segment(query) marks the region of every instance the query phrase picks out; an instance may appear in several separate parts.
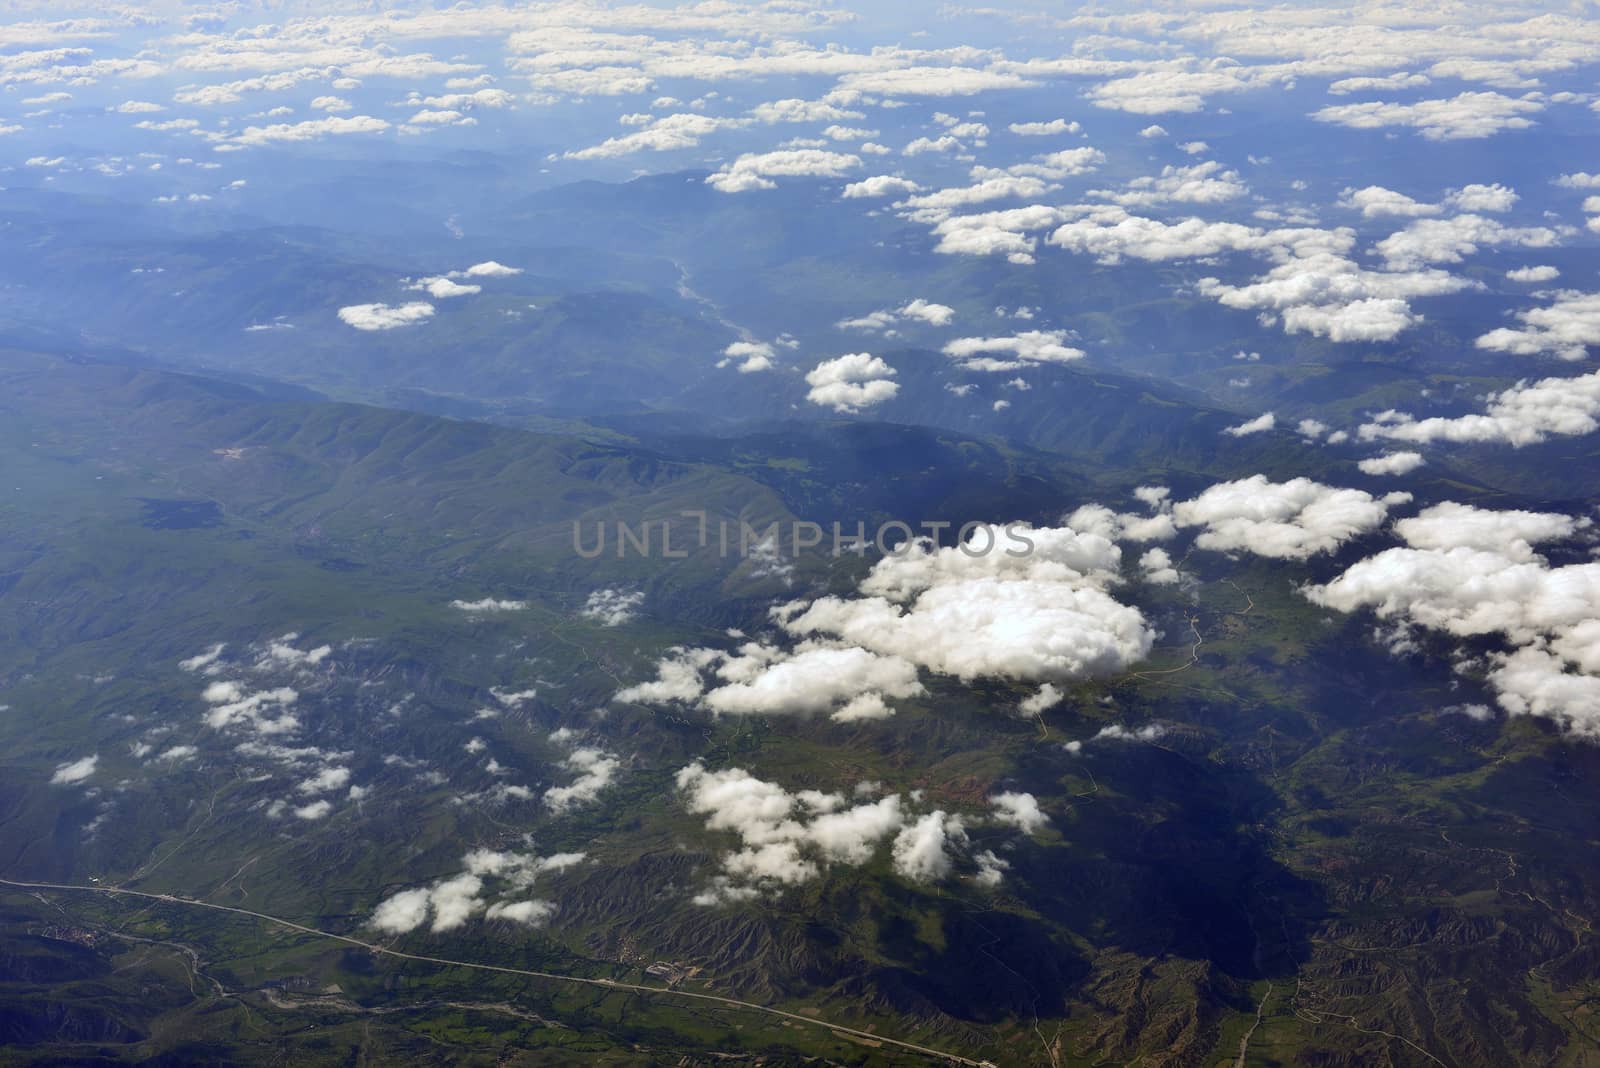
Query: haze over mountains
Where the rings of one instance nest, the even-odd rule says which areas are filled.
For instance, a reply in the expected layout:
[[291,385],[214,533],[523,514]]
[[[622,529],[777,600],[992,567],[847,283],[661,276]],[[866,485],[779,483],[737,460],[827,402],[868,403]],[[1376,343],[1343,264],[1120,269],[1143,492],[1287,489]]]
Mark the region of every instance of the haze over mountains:
[[[1454,4],[909,7],[872,3],[560,3],[21,9],[0,22],[0,1041],[7,1063],[1073,1064],[1586,1064],[1595,1058],[1600,701],[1600,429],[1599,23],[1581,6]],[[859,551],[835,551],[836,530],[891,533]]]

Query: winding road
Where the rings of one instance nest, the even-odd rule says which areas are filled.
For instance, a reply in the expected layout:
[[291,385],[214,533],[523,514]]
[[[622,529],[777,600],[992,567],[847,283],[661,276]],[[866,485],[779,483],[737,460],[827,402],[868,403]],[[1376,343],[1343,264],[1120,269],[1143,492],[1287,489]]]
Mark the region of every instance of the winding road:
[[386,956],[442,966],[463,968],[650,995],[689,999],[757,1012],[875,1043],[895,1047],[949,1063],[984,1068],[997,1068],[992,1062],[978,1060],[767,1006],[716,995],[635,984],[608,979],[580,977],[409,953],[336,933],[324,931],[265,913],[166,894],[131,890],[118,887],[34,882],[0,878],[0,886],[35,891],[83,892],[136,898],[244,916],[305,934],[346,943]]

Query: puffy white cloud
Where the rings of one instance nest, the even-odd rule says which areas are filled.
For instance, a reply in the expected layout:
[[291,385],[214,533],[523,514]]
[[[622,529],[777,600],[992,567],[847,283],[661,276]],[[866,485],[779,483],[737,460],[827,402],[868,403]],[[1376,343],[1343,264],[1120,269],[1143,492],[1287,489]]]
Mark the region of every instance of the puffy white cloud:
[[1573,189],[1600,189],[1600,173],[1575,172],[1563,174],[1554,179],[1554,184],[1564,188]]
[[933,231],[938,240],[934,251],[943,254],[982,255],[1005,255],[1012,263],[1033,264],[1036,239],[1027,234],[1058,224],[1064,216],[1060,209],[1039,205],[1032,205],[1027,207],[954,216],[937,223]]
[[350,777],[349,768],[334,766],[326,766],[311,777],[304,780],[297,785],[296,790],[302,794],[313,795],[342,789],[348,785]]
[[890,380],[897,372],[881,358],[867,353],[854,353],[819,363],[804,377],[809,389],[807,401],[843,413],[852,413],[887,401],[898,393],[899,385]]
[[1359,210],[1364,218],[1387,216],[1430,216],[1440,214],[1443,209],[1439,205],[1420,202],[1404,194],[1379,186],[1374,185],[1358,189],[1346,188],[1341,195],[1338,206],[1354,210]]
[[1049,136],[1081,132],[1081,127],[1079,123],[1061,118],[1045,121],[1013,123],[1008,125],[1009,132],[1021,136]]
[[73,785],[83,782],[93,775],[98,765],[98,754],[92,754],[73,761],[65,762],[56,767],[50,779],[51,785]]
[[1593,528],[1592,520],[1551,513],[1492,511],[1447,501],[1395,525],[1407,546],[1388,549],[1353,565],[1332,581],[1303,591],[1314,602],[1346,613],[1370,608],[1380,619],[1431,629],[1460,638],[1501,637],[1512,649],[1489,654],[1487,681],[1508,713],[1551,718],[1578,735],[1600,737],[1600,562],[1553,567],[1533,549],[1537,544],[1565,540]]
[[1069,251],[1093,255],[1102,263],[1115,264],[1128,257],[1155,262],[1210,257],[1232,251],[1266,252],[1300,248],[1307,255],[1320,251],[1347,249],[1353,237],[1347,233],[1305,229],[1264,230],[1232,222],[1213,222],[1194,217],[1170,223],[1131,214],[1119,205],[1082,205],[1055,210],[1067,220],[1050,235],[1049,243]]
[[303,82],[321,77],[324,72],[308,66],[302,66],[297,69],[284,70],[260,76],[201,86],[195,85],[181,87],[173,95],[177,103],[187,105],[210,106],[239,102],[245,93],[264,92],[280,92],[290,89]]
[[1152,485],[1140,485],[1134,489],[1133,494],[1135,498],[1153,509],[1159,509],[1167,506],[1170,499],[1170,489],[1164,486]]
[[751,641],[733,655],[708,649],[673,649],[657,664],[657,679],[620,690],[617,701],[694,703],[720,714],[827,712],[842,722],[883,717],[890,712],[885,700],[920,695],[917,667],[967,680],[988,676],[1041,682],[1111,674],[1147,654],[1155,636],[1136,609],[1117,603],[1104,589],[1119,581],[1120,551],[1105,536],[1066,529],[974,526],[961,545],[942,549],[917,541],[878,561],[854,597],[829,597],[779,606],[772,615],[784,630],[802,640],[792,651]]
[[1142,554],[1138,562],[1145,581],[1153,585],[1163,586],[1177,584],[1182,577],[1174,565],[1171,556],[1166,550],[1156,547],[1148,550]]
[[[1295,79],[1337,79],[1329,89],[1337,94],[1386,89],[1414,89],[1436,78],[1457,78],[1516,88],[1537,87],[1537,76],[1583,64],[1596,34],[1581,15],[1499,7],[1456,8],[1448,16],[1411,10],[1396,18],[1369,8],[1352,20],[1350,9],[1328,4],[1302,4],[1248,9],[1215,5],[1160,12],[1130,9],[1073,20],[1074,29],[1089,23],[1096,32],[1165,42],[1169,50],[1177,42],[1199,49],[1200,55],[1179,54],[1158,60],[1116,61],[1077,58],[999,65],[1006,69],[1049,71],[1060,75],[1105,76],[1132,70],[1147,75],[1150,96],[1158,96],[1163,80],[1175,81],[1170,94],[1176,106],[1196,111],[1209,93],[1292,84]],[[1180,80],[1186,74],[1210,77],[1218,86]],[[1552,100],[1574,94],[1552,94]]]
[[426,887],[397,892],[383,901],[375,911],[370,921],[371,925],[381,931],[392,933],[406,933],[419,927],[426,921],[431,905],[431,890]]
[[973,876],[973,880],[981,886],[990,887],[998,886],[1003,880],[1003,872],[1009,869],[1010,864],[990,850],[982,850],[974,854],[973,860],[979,865],[979,872]]
[[1413,451],[1390,451],[1379,456],[1366,458],[1358,462],[1358,467],[1363,473],[1376,476],[1391,475],[1398,476],[1407,474],[1424,465],[1425,461],[1420,453]]
[[1144,115],[1197,112],[1204,107],[1208,96],[1261,89],[1284,83],[1289,77],[1288,71],[1265,68],[1254,68],[1232,63],[1202,63],[1192,60],[1181,60],[1150,67],[1127,76],[1104,82],[1089,90],[1089,97],[1098,106]]
[[998,172],[991,168],[976,167],[972,170],[975,176],[1002,173],[1018,176],[1030,176],[1055,181],[1092,172],[1105,163],[1107,158],[1102,150],[1086,146],[1033,156],[1031,161],[1011,165],[1002,172]]
[[812,101],[790,98],[759,104],[748,113],[756,120],[766,124],[832,122],[864,118],[864,113],[841,108],[824,100]]
[[485,909],[485,918],[492,920],[505,920],[531,927],[542,927],[553,917],[557,910],[555,905],[548,901],[531,899],[512,902],[493,902]]
[[874,332],[884,331],[908,320],[921,322],[934,327],[947,326],[955,316],[955,310],[949,306],[929,301],[923,298],[917,298],[896,309],[875,311],[861,317],[839,321],[836,326],[841,329]]
[[737,341],[729,344],[723,351],[724,359],[718,362],[717,367],[723,367],[734,361],[739,361],[738,372],[748,374],[769,370],[773,367],[776,351],[772,345],[764,342],[746,341]]
[[936,672],[968,680],[988,676],[1044,682],[1110,674],[1147,655],[1154,637],[1137,609],[1117,603],[1104,589],[1119,580],[1120,550],[1106,538],[1068,528],[974,527],[960,546],[940,548],[914,541],[899,555],[880,559],[853,598],[831,597],[785,606],[780,615],[780,625],[795,635],[828,635],[881,655],[898,657]]
[[522,274],[524,269],[508,266],[491,260],[475,264],[470,266],[460,273],[463,277],[507,277]]
[[455,931],[483,909],[483,902],[477,897],[483,890],[483,879],[462,870],[462,874],[435,884],[429,896],[429,904],[434,912],[434,923],[430,928],[435,935],[445,931]]
[[993,811],[993,817],[996,822],[1016,827],[1025,834],[1033,834],[1049,824],[1049,817],[1042,812],[1034,795],[1024,792],[1002,792],[989,798]]
[[[716,668],[724,683],[704,694],[703,705],[715,713],[737,715],[815,713],[831,712],[843,721],[877,718],[890,714],[882,699],[912,697],[924,693],[915,664],[893,655],[878,655],[862,648],[804,644],[791,654],[752,643]],[[853,704],[857,697],[876,698],[875,703]]]
[[349,326],[365,331],[383,331],[422,323],[435,314],[434,306],[426,302],[409,302],[399,305],[376,303],[346,306],[338,310],[338,318]]
[[1042,684],[1036,692],[1023,700],[1019,705],[1019,712],[1026,716],[1037,716],[1061,703],[1065,696],[1063,692],[1053,684],[1047,682]]
[[[913,663],[892,655],[880,655],[858,648],[823,642],[803,642],[788,651],[772,645],[749,641],[733,654],[707,649],[672,651],[657,664],[658,680],[622,690],[615,699],[645,703],[694,702],[717,715],[828,714],[839,723],[891,717],[893,710],[884,700],[918,696],[924,692]],[[710,685],[701,676],[706,671],[714,676]]]
[[1081,359],[1086,355],[1082,350],[1065,344],[1067,337],[1066,331],[1027,331],[1008,337],[972,337],[953,340],[943,347],[944,354],[960,362],[963,368],[980,371],[1009,371],[1024,367],[1050,363],[1066,363]]
[[642,151],[670,151],[691,148],[699,145],[704,138],[722,129],[735,128],[745,124],[742,120],[712,117],[693,113],[682,113],[663,116],[652,120],[643,128],[619,137],[610,138],[597,145],[564,153],[565,158],[582,160],[616,158]]
[[1250,191],[1237,171],[1227,168],[1214,160],[1189,166],[1165,166],[1159,176],[1146,176],[1133,179],[1121,190],[1091,190],[1088,195],[1105,198],[1125,206],[1140,206],[1172,203],[1217,204],[1244,196]]
[[955,315],[954,309],[945,305],[917,298],[898,309],[898,315],[904,318],[919,320],[933,326],[940,327],[948,325]]
[[857,199],[880,198],[918,192],[922,188],[918,183],[901,177],[886,175],[878,175],[860,181],[847,184],[841,194],[843,198]]
[[1536,100],[1514,98],[1490,91],[1468,91],[1449,99],[1422,100],[1411,104],[1368,102],[1324,107],[1311,115],[1315,120],[1361,129],[1396,127],[1416,128],[1427,140],[1447,140],[1484,138],[1508,129],[1526,129],[1534,124],[1527,116],[1543,110],[1544,104]]
[[859,722],[889,718],[895,714],[895,710],[877,693],[863,693],[853,697],[831,714],[830,719],[836,722],[845,723]]
[[1560,234],[1546,227],[1512,228],[1478,215],[1467,214],[1445,219],[1425,219],[1417,221],[1377,243],[1375,247],[1393,269],[1412,269],[1428,263],[1459,262],[1465,257],[1476,253],[1480,245],[1546,248],[1559,244]]
[[964,146],[954,135],[945,134],[936,138],[924,137],[918,137],[909,142],[901,151],[904,156],[916,156],[934,153],[948,153],[958,151]]
[[1516,313],[1524,325],[1520,328],[1498,328],[1477,338],[1475,344],[1477,348],[1521,355],[1551,354],[1567,360],[1583,359],[1589,347],[1600,345],[1600,294],[1560,293],[1552,306]]
[[895,206],[905,212],[907,217],[915,221],[934,222],[947,218],[953,209],[1004,199],[1038,197],[1050,188],[1039,178],[1001,174],[984,178],[969,186],[953,187],[910,197]]
[[1509,556],[1494,549],[1457,545],[1439,549],[1391,548],[1355,564],[1326,585],[1308,588],[1307,595],[1315,602],[1347,613],[1369,606],[1383,619],[1397,618],[1462,637],[1503,634],[1520,643],[1530,643],[1542,635],[1592,619],[1600,596],[1600,564],[1586,564],[1550,569],[1542,559]]
[[1100,504],[1081,505],[1065,519],[1066,525],[1081,533],[1093,533],[1112,541],[1126,540],[1140,542],[1168,540],[1176,536],[1177,531],[1167,505],[1159,505],[1153,515],[1143,515],[1136,513],[1116,513]]
[[918,818],[916,822],[902,829],[893,843],[892,858],[895,871],[902,876],[916,882],[931,882],[947,877],[954,866],[947,847],[953,843],[964,843],[966,839],[964,827],[959,817],[948,816],[942,811],[934,811]]
[[[481,292],[482,287],[478,285],[462,284],[443,276],[432,276],[419,279],[408,288],[425,291],[434,299],[446,299],[459,296],[473,295]],[[343,318],[343,309],[340,316]]]
[[292,809],[293,814],[296,818],[309,822],[322,819],[331,813],[333,807],[330,801],[323,799],[301,805]]
[[655,84],[653,79],[634,68],[621,66],[606,66],[584,69],[573,69],[534,73],[527,76],[531,85],[546,94],[573,96],[619,96],[639,94],[651,91]]
[[1452,417],[1432,417],[1420,420],[1409,414],[1390,409],[1379,413],[1358,428],[1361,440],[1388,440],[1422,443],[1441,441],[1461,443],[1503,443],[1518,447],[1542,442],[1553,436],[1578,436],[1600,429],[1600,370],[1588,375],[1571,378],[1546,378],[1533,383],[1523,382],[1488,397],[1484,412]]
[[879,130],[835,125],[830,125],[822,131],[823,136],[833,141],[864,141],[879,135]]
[[451,109],[421,109],[414,113],[400,128],[400,133],[415,134],[429,129],[450,126],[477,126],[477,119],[465,115],[459,111]]
[[1391,494],[1380,499],[1360,490],[1327,486],[1303,477],[1278,484],[1259,474],[1246,479],[1215,484],[1194,499],[1174,504],[1173,518],[1180,527],[1203,527],[1194,544],[1201,548],[1229,552],[1245,551],[1275,559],[1299,559],[1334,550],[1349,540],[1377,529],[1386,519],[1390,508],[1411,499],[1409,494]]
[[775,188],[772,177],[839,177],[861,165],[859,156],[816,149],[787,149],[761,153],[749,153],[742,155],[719,171],[707,177],[705,182],[721,192],[734,193]]
[[470,92],[459,92],[423,97],[419,100],[414,97],[407,102],[410,104],[443,109],[468,111],[476,108],[503,109],[514,105],[516,97],[508,91],[496,88],[480,88]]
[[1600,741],[1600,679],[1593,671],[1579,672],[1567,670],[1562,657],[1544,649],[1524,647],[1498,659],[1498,666],[1490,673],[1489,680],[1502,707],[1511,715],[1532,715],[1551,719],[1578,736]]
[[726,655],[712,649],[693,649],[674,647],[657,663],[657,679],[621,689],[612,699],[620,702],[645,703],[691,702],[699,699],[705,688],[700,673]]
[[580,611],[581,616],[607,627],[619,626],[633,621],[637,616],[637,611],[644,601],[644,594],[640,591],[630,591],[617,588],[606,588],[590,593]]
[[319,140],[327,137],[369,133],[378,133],[388,130],[391,124],[379,118],[364,115],[351,117],[332,116],[322,119],[308,120],[293,124],[275,124],[264,127],[251,126],[226,141],[230,146],[256,146],[278,143],[292,143]]
[[1499,213],[1509,211],[1520,198],[1514,190],[1501,184],[1469,184],[1450,192],[1445,199],[1449,205],[1463,212],[1488,212]]
[[1360,266],[1336,251],[1314,251],[1306,255],[1285,255],[1280,263],[1245,285],[1230,285],[1210,276],[1197,282],[1197,290],[1228,307],[1280,315],[1285,332],[1327,337],[1335,342],[1389,340],[1418,321],[1407,302],[1410,298],[1448,294],[1472,287],[1474,283],[1439,269],[1373,271]]
[[942,112],[935,112],[934,121],[946,128],[950,135],[958,138],[974,140],[980,143],[990,135],[990,128],[984,123],[980,121],[963,120],[962,118]]
[[1276,426],[1276,418],[1274,412],[1267,412],[1262,415],[1237,425],[1225,428],[1222,433],[1229,436],[1238,437],[1244,437],[1273,430]]
[[1432,84],[1431,79],[1424,75],[1402,71],[1383,76],[1355,76],[1336,80],[1329,85],[1329,93],[1333,95],[1347,95],[1352,93],[1388,89],[1404,89],[1425,87]]
[[1399,520],[1395,525],[1396,533],[1410,546],[1417,549],[1440,550],[1460,547],[1494,551],[1514,560],[1532,560],[1535,555],[1533,545],[1568,539],[1593,527],[1592,521],[1586,518],[1575,518],[1558,513],[1542,513],[1523,510],[1490,510],[1453,502],[1445,502],[1425,509],[1415,516]]
[[1523,268],[1512,269],[1506,272],[1507,279],[1514,282],[1533,283],[1552,281],[1559,277],[1561,273],[1558,268],[1548,265],[1536,265]]
[[561,814],[579,805],[594,801],[610,783],[621,763],[615,755],[594,747],[582,747],[574,750],[563,760],[563,767],[579,776],[570,785],[547,788],[543,796],[546,804],[554,813]]

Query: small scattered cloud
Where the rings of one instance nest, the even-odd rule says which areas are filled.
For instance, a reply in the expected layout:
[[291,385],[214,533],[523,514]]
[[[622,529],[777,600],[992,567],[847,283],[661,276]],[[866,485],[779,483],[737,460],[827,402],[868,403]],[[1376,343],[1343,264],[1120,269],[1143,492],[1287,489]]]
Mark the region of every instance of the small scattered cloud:
[[1075,121],[1070,121],[1062,118],[1052,120],[1009,124],[1008,129],[1011,133],[1021,136],[1050,136],[1081,132],[1081,125]]
[[75,785],[84,781],[91,777],[98,768],[99,754],[92,754],[76,760],[59,764],[55,769],[50,779],[51,785]]
[[451,602],[451,607],[470,614],[503,613],[521,611],[528,607],[528,601],[515,599],[500,599],[487,597],[471,601],[458,599]]
[[346,306],[338,309],[338,319],[350,326],[361,331],[384,331],[419,324],[433,317],[435,309],[432,304],[425,302],[409,302],[398,305],[375,303]]
[[636,619],[639,607],[643,604],[645,597],[644,592],[626,590],[618,588],[608,588],[590,592],[580,612],[581,616],[606,627],[621,626]]
[[1376,476],[1401,476],[1412,472],[1425,464],[1425,459],[1420,453],[1413,451],[1391,451],[1378,456],[1364,459],[1358,462],[1358,467],[1363,473]]
[[1276,418],[1274,412],[1267,412],[1262,415],[1240,424],[1225,428],[1221,433],[1234,437],[1244,437],[1273,430],[1276,426]]

